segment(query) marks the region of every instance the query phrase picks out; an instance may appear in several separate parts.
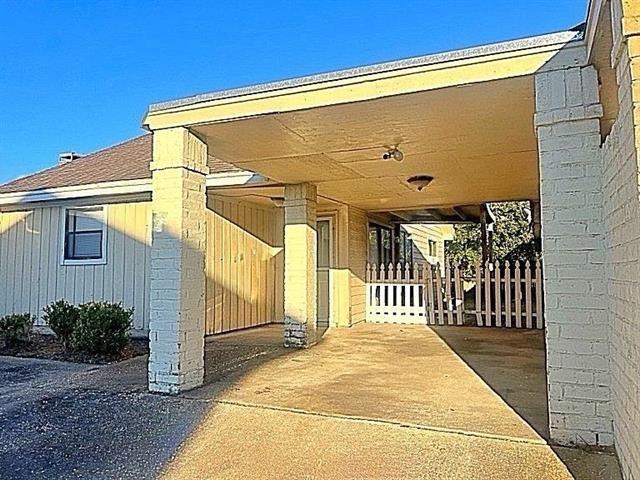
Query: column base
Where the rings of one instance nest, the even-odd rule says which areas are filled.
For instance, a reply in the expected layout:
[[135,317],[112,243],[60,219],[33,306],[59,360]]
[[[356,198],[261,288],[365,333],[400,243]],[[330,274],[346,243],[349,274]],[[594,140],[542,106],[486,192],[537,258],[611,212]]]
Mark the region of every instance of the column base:
[[291,319],[289,318],[285,318],[284,327],[284,348],[308,348],[316,343],[316,338],[315,331],[310,330],[307,325]]
[[149,370],[149,377],[148,388],[150,392],[157,393],[161,393],[171,395],[176,395],[193,389],[202,386],[204,378],[204,369],[198,371],[194,371],[187,374],[177,374],[155,373]]

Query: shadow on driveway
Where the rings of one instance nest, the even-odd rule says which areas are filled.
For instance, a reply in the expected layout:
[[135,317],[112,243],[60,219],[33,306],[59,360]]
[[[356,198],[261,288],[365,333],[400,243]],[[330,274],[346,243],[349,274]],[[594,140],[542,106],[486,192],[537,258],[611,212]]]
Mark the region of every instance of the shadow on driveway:
[[[215,392],[203,398],[151,394],[146,391],[147,356],[138,357],[117,364],[101,366],[76,364],[56,361],[0,356],[0,479],[154,479],[211,407]],[[284,353],[282,347],[263,342],[254,342],[207,349],[208,383],[225,388],[230,380],[246,370]]]

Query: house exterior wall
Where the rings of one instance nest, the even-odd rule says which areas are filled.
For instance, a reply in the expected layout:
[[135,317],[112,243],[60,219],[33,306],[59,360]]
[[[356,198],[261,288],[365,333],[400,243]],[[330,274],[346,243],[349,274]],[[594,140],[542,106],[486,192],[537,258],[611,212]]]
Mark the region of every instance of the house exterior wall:
[[62,265],[64,217],[65,206],[45,206],[23,211],[0,212],[0,278],[3,284],[0,290],[0,315],[27,312],[37,317],[37,325],[45,326],[41,316],[43,307],[59,299],[64,299],[75,304],[94,301],[122,302],[126,307],[134,308],[133,335],[140,336],[146,335],[149,323],[150,207],[148,202],[105,204],[107,228],[106,235],[106,261],[104,265]]
[[348,255],[350,286],[350,315],[351,325],[366,321],[366,271],[368,240],[368,220],[366,212],[360,209],[353,207],[349,207],[348,212]]
[[[453,227],[450,225],[426,224],[407,224],[402,227],[411,235],[414,263],[421,263],[440,264],[442,267],[445,263],[445,240],[449,240],[453,238]],[[436,242],[436,256],[430,255],[429,244],[430,240]]]
[[284,214],[282,209],[268,208],[254,203],[209,196],[207,204],[206,307],[206,334],[217,334],[264,324],[284,321],[283,291],[284,279],[284,253],[283,248]]
[[[606,233],[607,289],[609,304],[609,321],[611,326],[613,402],[615,444],[625,479],[640,479],[640,225],[640,190],[639,186],[640,132],[640,6],[637,2],[612,2],[613,39],[614,47],[612,62],[616,72],[619,108],[617,118],[603,146],[604,212]],[[631,28],[634,17],[636,28],[634,35]],[[627,37],[623,37],[626,28]]]

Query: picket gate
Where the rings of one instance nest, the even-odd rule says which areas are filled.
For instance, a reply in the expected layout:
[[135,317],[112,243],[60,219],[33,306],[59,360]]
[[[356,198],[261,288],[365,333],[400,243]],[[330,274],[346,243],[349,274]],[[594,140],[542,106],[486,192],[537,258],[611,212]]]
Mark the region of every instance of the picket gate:
[[444,325],[539,329],[544,328],[541,260],[534,261],[476,264],[470,269],[464,269],[459,265],[406,264],[366,265],[366,297],[367,307],[366,316],[368,322],[437,325]]

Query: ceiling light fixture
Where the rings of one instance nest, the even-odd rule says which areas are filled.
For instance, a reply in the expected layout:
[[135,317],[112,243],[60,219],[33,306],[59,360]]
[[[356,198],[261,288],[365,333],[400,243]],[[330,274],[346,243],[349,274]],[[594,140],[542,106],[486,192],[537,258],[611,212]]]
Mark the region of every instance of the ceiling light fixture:
[[433,177],[426,175],[416,175],[418,176],[413,176],[407,179],[407,183],[414,188],[419,192],[420,192],[425,188],[433,181]]
[[404,158],[404,156],[403,152],[396,147],[391,147],[388,151],[384,153],[382,157],[384,161],[385,160],[389,160],[392,159],[398,162],[402,162]]

